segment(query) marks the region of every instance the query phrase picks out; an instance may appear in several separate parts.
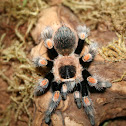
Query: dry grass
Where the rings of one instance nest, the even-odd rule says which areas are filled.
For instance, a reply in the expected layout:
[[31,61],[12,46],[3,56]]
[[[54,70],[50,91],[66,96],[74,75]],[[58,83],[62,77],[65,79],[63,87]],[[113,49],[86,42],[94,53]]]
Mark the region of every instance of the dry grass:
[[115,62],[123,60],[126,60],[126,50],[125,39],[123,35],[121,35],[117,34],[118,38],[118,40],[113,40],[113,42],[111,42],[105,47],[103,47],[100,49],[99,50],[100,55],[106,60],[111,62]]

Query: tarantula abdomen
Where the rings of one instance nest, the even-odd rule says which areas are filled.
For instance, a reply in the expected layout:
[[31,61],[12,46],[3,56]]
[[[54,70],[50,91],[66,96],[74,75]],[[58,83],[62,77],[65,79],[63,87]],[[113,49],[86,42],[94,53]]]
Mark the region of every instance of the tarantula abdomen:
[[75,34],[70,28],[65,26],[61,26],[55,33],[54,38],[54,47],[59,54],[65,55],[69,55],[70,54],[75,50],[76,46],[76,38]]

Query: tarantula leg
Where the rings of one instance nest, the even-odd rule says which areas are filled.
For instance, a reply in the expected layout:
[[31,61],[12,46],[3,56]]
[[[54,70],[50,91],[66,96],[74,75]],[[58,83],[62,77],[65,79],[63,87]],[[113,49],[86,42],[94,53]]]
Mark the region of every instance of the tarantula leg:
[[95,124],[94,112],[94,108],[93,108],[91,100],[88,96],[84,96],[82,99],[82,102],[86,113],[89,119],[92,126],[96,125]]
[[83,81],[81,82],[82,86],[82,101],[84,108],[85,111],[89,119],[92,126],[96,125],[95,124],[94,111],[92,104],[92,102],[90,98],[88,96],[88,91],[86,83],[85,82],[87,81]]
[[76,86],[75,84],[74,96],[75,102],[79,110],[81,107],[81,100],[80,89],[80,85],[79,82]]
[[95,87],[96,89],[101,90],[104,88],[110,88],[112,85],[110,82],[106,81],[103,79],[97,76],[92,76],[94,77],[90,76],[87,78],[88,83],[91,87]]
[[44,41],[45,45],[48,49],[52,49],[54,45],[54,43],[52,39],[53,31],[54,30],[50,27],[48,26],[41,32],[41,36]]
[[67,98],[67,94],[68,88],[67,90],[67,85],[65,83],[62,85],[61,92],[63,101],[64,100],[68,99]]
[[60,91],[55,91],[53,94],[52,101],[50,103],[48,110],[46,111],[45,122],[47,124],[49,124],[51,119],[50,120],[52,112],[54,111],[59,104],[61,99]]
[[89,51],[82,56],[82,58],[83,62],[89,62],[93,60],[96,54],[97,50],[97,43],[92,43],[89,47]]
[[47,49],[47,53],[50,59],[53,59],[58,56],[58,54],[54,48],[53,34],[53,29],[52,28],[48,26],[49,27],[47,27],[41,32],[41,36],[44,41],[44,43],[48,50]]
[[35,90],[34,92],[35,96],[39,96],[43,94],[46,88],[48,87],[49,83],[48,79],[44,78],[45,79],[40,79],[38,80],[38,84],[36,85]]
[[51,67],[52,69],[53,63],[53,62],[46,59],[46,58],[39,56],[40,57],[35,57],[33,60],[34,63],[36,67],[45,67],[43,66]]
[[49,85],[52,81],[54,77],[53,73],[49,72],[51,73],[49,73],[44,77],[46,78],[39,79],[34,91],[35,96],[39,96],[43,94]]
[[85,38],[89,37],[88,36],[90,31],[89,28],[88,28],[85,26],[78,26],[77,29],[77,33],[79,38],[78,45],[75,51],[76,54],[80,54],[84,46],[85,40]]
[[61,98],[60,89],[61,89],[59,85],[55,82],[53,82],[52,85],[53,86],[52,89],[54,91],[53,96],[48,109],[46,112],[45,119],[45,123],[48,124],[50,123],[51,119],[51,115],[59,104],[61,100]]

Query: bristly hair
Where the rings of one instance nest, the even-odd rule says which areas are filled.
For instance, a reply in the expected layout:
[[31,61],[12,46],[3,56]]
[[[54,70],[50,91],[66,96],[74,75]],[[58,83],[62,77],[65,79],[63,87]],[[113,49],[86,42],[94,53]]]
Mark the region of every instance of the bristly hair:
[[51,27],[47,26],[43,31],[42,33],[41,31],[41,36],[44,41],[47,39],[51,39],[53,34],[53,29]]
[[65,53],[69,55],[71,53],[72,53],[75,48],[76,42],[76,38],[74,33],[69,27],[63,26],[59,28],[56,32],[54,38],[54,44],[55,42],[54,46],[55,48],[58,52],[59,53],[63,55]]
[[77,32],[80,33],[84,33],[85,34],[85,38],[87,38],[89,35],[90,31],[89,27],[88,29],[85,25],[83,26],[78,26],[77,28]]

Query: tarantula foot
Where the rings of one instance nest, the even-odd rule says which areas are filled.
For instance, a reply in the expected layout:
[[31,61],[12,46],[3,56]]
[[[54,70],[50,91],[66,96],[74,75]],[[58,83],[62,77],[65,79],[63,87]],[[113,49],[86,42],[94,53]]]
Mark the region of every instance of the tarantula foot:
[[106,81],[99,81],[97,85],[96,86],[95,85],[96,89],[101,90],[106,88],[110,88],[112,85],[110,82]]
[[81,107],[81,100],[79,91],[75,91],[74,94],[74,96],[75,102],[79,110]]
[[67,98],[67,93],[62,93],[62,100],[64,100],[64,102]]
[[88,116],[91,124],[93,126],[95,125],[95,119],[93,115],[90,115]]
[[49,125],[51,121],[51,116],[49,115],[50,116],[46,116],[45,119],[45,123]]
[[108,88],[110,88],[112,85],[110,82],[106,81],[105,87]]
[[82,107],[81,103],[81,99],[80,98],[76,98],[78,99],[75,99],[76,104],[78,109],[80,109]]
[[48,61],[43,57],[36,57],[38,58],[34,58],[33,61],[36,67],[40,67],[41,66],[42,67],[47,65],[48,63]]
[[89,27],[88,29],[85,25],[83,26],[79,26],[77,27],[77,31],[78,37],[82,40],[83,40],[89,36],[89,31],[90,33]]

